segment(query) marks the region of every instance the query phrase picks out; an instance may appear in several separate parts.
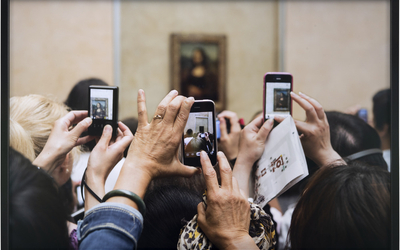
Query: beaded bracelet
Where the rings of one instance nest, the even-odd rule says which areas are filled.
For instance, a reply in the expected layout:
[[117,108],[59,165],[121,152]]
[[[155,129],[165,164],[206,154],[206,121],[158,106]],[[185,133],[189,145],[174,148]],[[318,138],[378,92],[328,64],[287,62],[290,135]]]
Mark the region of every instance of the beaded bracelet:
[[109,192],[104,196],[102,201],[104,202],[108,200],[109,198],[117,196],[122,196],[127,198],[131,200],[136,203],[139,209],[139,211],[144,217],[146,212],[146,207],[144,201],[136,194],[127,190],[117,189]]

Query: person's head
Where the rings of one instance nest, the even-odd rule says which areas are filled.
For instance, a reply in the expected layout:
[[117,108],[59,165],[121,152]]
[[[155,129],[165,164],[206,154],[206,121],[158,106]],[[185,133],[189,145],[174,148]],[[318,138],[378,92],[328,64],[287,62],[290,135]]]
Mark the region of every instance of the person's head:
[[202,200],[202,193],[196,191],[195,185],[187,185],[186,181],[181,178],[169,178],[167,179],[154,181],[146,193],[144,199],[147,211],[144,220],[143,231],[138,242],[138,248],[141,249],[151,248],[176,249],[180,231],[187,221],[191,220],[197,212],[197,206]]
[[109,86],[107,83],[100,79],[94,78],[88,78],[90,79],[86,79],[82,80],[75,84],[75,85],[70,92],[65,103],[71,110],[86,110],[88,109],[89,95],[89,91],[88,89],[90,85]]
[[9,169],[10,173],[9,178],[9,221],[10,247],[13,249],[68,249],[68,244],[67,214],[65,211],[55,183],[51,177],[44,171],[32,165],[30,161],[18,152],[10,148],[9,161]]
[[[338,112],[325,112],[329,123],[331,143],[333,148],[341,157],[345,157],[367,150],[375,149],[379,150],[381,147],[381,141],[379,136],[375,129],[374,129],[360,118],[352,115]],[[370,165],[378,166],[387,170],[387,165],[381,152],[369,154],[353,160],[362,161]]]
[[371,248],[378,249],[388,249],[390,245],[390,175],[388,171],[378,168],[371,167],[361,163],[351,163],[350,165],[332,166],[322,168],[316,172],[306,187],[304,192],[296,206],[293,213],[288,238],[292,250],[303,249],[324,249],[328,248],[337,249],[367,249]]
[[199,47],[197,48],[195,48],[192,52],[192,61],[193,65],[201,65],[205,66],[207,62],[207,56],[203,48]]
[[[47,141],[56,120],[60,119],[68,113],[66,106],[51,99],[40,95],[26,95],[28,96],[16,97],[12,97],[10,100],[10,146],[21,153],[31,161],[33,161],[40,153],[43,149]],[[63,164],[55,169],[55,173],[53,176],[61,187],[70,177],[72,170],[73,160],[78,158],[80,150],[76,146],[67,156]]]
[[390,137],[391,127],[391,91],[390,89],[386,89],[378,92],[373,96],[373,120],[374,126],[377,131],[381,133],[384,132],[388,134]]
[[96,107],[100,109],[101,109],[101,104],[99,103],[97,103]]
[[186,135],[184,136],[188,137],[192,137],[193,135],[193,130],[191,129],[189,129],[186,131]]

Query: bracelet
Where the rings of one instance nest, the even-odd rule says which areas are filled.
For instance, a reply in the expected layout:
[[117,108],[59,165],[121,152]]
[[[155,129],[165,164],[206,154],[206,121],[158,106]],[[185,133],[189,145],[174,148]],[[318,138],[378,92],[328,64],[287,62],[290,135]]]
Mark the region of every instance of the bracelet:
[[144,201],[136,194],[127,190],[117,189],[109,192],[103,197],[103,202],[104,202],[110,198],[113,197],[118,196],[122,196],[127,198],[131,200],[136,203],[139,209],[139,211],[144,217],[146,212],[146,207]]
[[86,180],[85,182],[86,172],[87,168],[86,168],[82,177],[82,181],[81,182],[82,186],[81,191],[81,195],[84,202],[85,202],[84,196],[83,193],[83,187],[85,187],[94,198],[101,203],[102,203],[102,199],[93,192],[91,188],[87,185]]

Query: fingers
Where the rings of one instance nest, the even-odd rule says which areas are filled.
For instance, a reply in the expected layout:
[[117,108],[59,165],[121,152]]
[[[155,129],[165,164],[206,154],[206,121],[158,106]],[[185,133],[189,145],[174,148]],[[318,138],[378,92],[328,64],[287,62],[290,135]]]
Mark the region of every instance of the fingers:
[[232,171],[229,163],[226,157],[223,152],[218,152],[217,154],[217,158],[219,163],[221,180],[221,187],[226,189],[231,190],[232,188]]
[[183,102],[186,98],[187,97],[182,96],[178,96],[174,98],[167,104],[167,108],[164,116],[163,121],[168,124],[169,123],[174,123],[175,120]]
[[[169,103],[178,95],[178,92],[175,90],[173,90],[169,92],[159,104],[156,110],[155,115],[159,115],[163,117],[164,117]],[[161,119],[155,119],[158,120],[162,121],[161,120]],[[155,121],[155,120],[154,118],[153,121]]]
[[228,118],[230,122],[231,126],[231,132],[237,132],[241,130],[240,123],[239,125],[239,120],[236,113],[231,111],[226,110],[222,112],[217,116],[221,119],[224,118]]
[[291,97],[305,110],[306,114],[307,120],[312,121],[314,121],[318,119],[318,117],[313,105],[306,100],[299,96],[293,92],[291,92]]
[[260,129],[258,133],[258,138],[263,141],[267,141],[266,140],[273,126],[274,120],[275,119],[268,119],[263,125]]
[[145,94],[143,90],[141,89],[139,89],[137,99],[138,118],[138,128],[145,126],[148,124],[147,110],[146,105]]
[[62,118],[61,118],[67,125],[67,127],[71,126],[71,125],[79,123],[81,121],[87,117],[88,117],[88,111],[70,111],[69,113]]
[[314,108],[316,112],[319,119],[324,119],[325,117],[325,113],[321,104],[319,103],[314,99],[300,92],[299,91],[300,96],[308,101]]
[[124,136],[132,136],[133,138],[133,133],[131,131],[128,126],[127,126],[123,123],[122,122],[118,122],[119,129],[120,129]]
[[280,116],[274,116],[274,120],[278,122],[278,123],[282,122],[285,118]]
[[88,135],[86,136],[85,136],[81,138],[78,139],[75,145],[75,146],[79,146],[87,143],[91,141],[96,138],[96,136]]
[[219,137],[223,138],[220,140],[222,140],[227,137],[228,137],[227,127],[225,118],[221,117],[223,118],[219,118],[220,122],[220,130],[221,136]]
[[217,175],[214,169],[206,152],[205,151],[201,151],[200,155],[200,159],[202,167],[204,177],[207,189],[209,192],[214,193],[219,189],[219,183],[218,185]]
[[185,126],[189,116],[190,110],[194,102],[194,98],[193,97],[189,97],[184,100],[179,111],[179,113],[177,117],[176,118],[175,123],[176,129],[180,131],[184,129]]
[[71,135],[77,138],[79,138],[82,133],[87,130],[90,125],[91,125],[92,121],[93,120],[89,117],[86,117],[86,118],[79,122],[70,132]]

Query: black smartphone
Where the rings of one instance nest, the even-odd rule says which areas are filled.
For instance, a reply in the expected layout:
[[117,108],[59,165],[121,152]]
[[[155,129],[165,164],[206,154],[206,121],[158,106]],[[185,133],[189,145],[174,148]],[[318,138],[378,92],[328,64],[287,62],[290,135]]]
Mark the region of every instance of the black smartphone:
[[88,134],[91,135],[101,136],[103,131],[104,126],[108,124],[112,126],[113,130],[113,136],[117,136],[118,120],[118,87],[110,86],[100,86],[91,85],[89,88],[89,93],[88,114],[92,119],[92,123],[88,129]]
[[185,127],[182,139],[182,160],[184,164],[197,167],[201,167],[200,158],[200,151],[204,150],[208,155],[213,166],[217,163],[216,155],[217,153],[216,126],[215,105],[213,101],[209,100],[196,100],[191,109],[188,120]]
[[[264,77],[263,100],[263,111],[264,121],[270,118],[274,118],[275,115],[281,116],[285,118],[292,115],[292,101],[290,93],[293,89],[293,81],[291,73],[281,72],[267,72]],[[278,122],[274,121],[274,126],[276,126]]]

